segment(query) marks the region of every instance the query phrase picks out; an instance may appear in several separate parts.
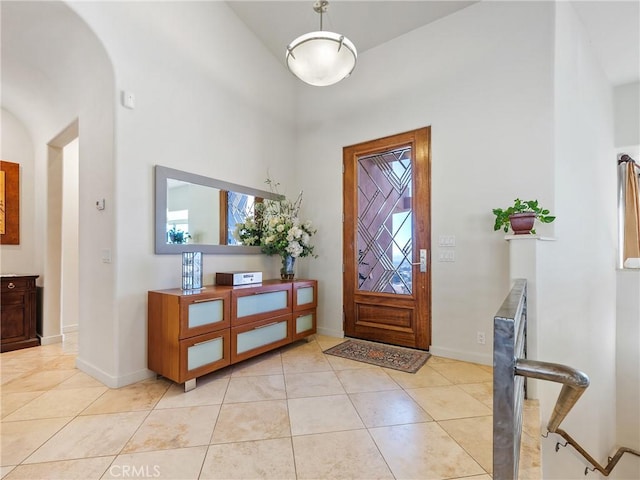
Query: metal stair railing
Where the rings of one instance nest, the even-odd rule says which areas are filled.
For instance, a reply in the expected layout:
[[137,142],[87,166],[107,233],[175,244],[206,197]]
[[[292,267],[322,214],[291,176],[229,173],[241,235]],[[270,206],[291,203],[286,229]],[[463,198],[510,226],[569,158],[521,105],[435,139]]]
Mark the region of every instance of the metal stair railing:
[[593,468],[585,467],[584,475],[596,470],[605,476],[609,475],[625,452],[640,456],[639,451],[626,447],[620,447],[613,456],[608,458],[607,466],[600,465],[584,448],[559,426],[589,385],[590,381],[587,375],[571,367],[559,364],[526,359],[526,280],[516,280],[510,293],[494,318],[494,380],[493,384],[494,400],[493,433],[493,480],[518,479],[518,470],[520,443],[522,428],[522,404],[526,395],[524,377],[559,383],[563,385],[547,426],[548,433],[556,433],[566,440],[566,444],[556,443],[556,451],[569,444],[591,464]]

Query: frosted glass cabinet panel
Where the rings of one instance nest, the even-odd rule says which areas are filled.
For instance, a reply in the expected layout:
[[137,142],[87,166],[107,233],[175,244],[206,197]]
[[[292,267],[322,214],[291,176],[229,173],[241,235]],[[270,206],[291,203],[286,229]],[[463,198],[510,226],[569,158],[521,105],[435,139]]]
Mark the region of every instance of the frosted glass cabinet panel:
[[192,379],[228,365],[230,364],[230,333],[228,328],[222,330],[196,336],[186,339],[180,341],[179,366],[180,364],[179,377],[178,382],[181,383],[187,380]]
[[316,308],[317,304],[317,281],[313,280],[300,280],[293,283],[293,307],[294,311],[307,310]]
[[307,310],[294,313],[291,329],[293,329],[291,333],[292,341],[296,341],[316,332],[316,310],[314,309]]
[[240,333],[237,336],[237,344],[236,353],[241,354],[279,341],[287,338],[287,320],[264,326],[258,327],[249,331]]
[[314,287],[304,287],[302,288],[298,288],[296,292],[296,304],[299,306],[304,306],[308,304],[313,304],[314,300]]
[[[231,298],[230,291],[215,290],[210,287],[206,287],[194,294],[186,293],[179,296],[180,311],[179,315],[180,323],[180,338],[182,339],[208,333],[230,327],[230,312]],[[171,298],[171,302],[175,296],[166,296],[168,302]],[[170,314],[169,310],[166,314]]]
[[291,328],[291,315],[285,315],[279,317],[266,319],[261,321],[235,327],[231,327],[231,362],[234,363],[260,354],[273,349],[277,347],[291,343],[292,339],[290,330]]
[[204,325],[212,325],[218,322],[224,321],[224,301],[221,299],[190,304],[188,308],[188,328],[192,328]]
[[313,323],[314,317],[313,313],[309,313],[309,314],[296,317],[296,328],[295,333],[297,334],[313,329]]
[[248,288],[235,288],[232,293],[231,315],[232,319],[231,326],[235,326],[258,322],[269,318],[273,319],[282,315],[290,314],[292,309],[292,282],[271,281],[272,282]]
[[224,356],[224,349],[223,351],[224,342],[223,338],[217,338],[210,340],[201,342],[187,348],[187,370],[191,371],[195,369],[222,359]]
[[238,297],[237,301],[237,317],[240,318],[263,313],[271,312],[287,308],[288,292],[287,290],[281,291],[262,293],[249,296]]

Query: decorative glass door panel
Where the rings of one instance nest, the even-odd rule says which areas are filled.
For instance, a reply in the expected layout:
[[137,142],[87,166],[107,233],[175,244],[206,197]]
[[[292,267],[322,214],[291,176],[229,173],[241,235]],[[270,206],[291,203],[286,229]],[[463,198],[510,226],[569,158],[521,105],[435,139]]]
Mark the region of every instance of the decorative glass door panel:
[[411,145],[399,148],[371,155],[359,156],[357,162],[358,209],[357,228],[358,268],[358,289],[362,291],[404,294],[412,294],[412,219],[411,196],[412,167],[411,158]]

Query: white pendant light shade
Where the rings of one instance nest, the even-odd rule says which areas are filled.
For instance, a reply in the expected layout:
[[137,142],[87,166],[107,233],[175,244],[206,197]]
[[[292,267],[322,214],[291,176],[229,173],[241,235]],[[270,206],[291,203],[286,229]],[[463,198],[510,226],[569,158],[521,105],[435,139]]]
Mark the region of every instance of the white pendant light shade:
[[286,60],[289,70],[301,80],[308,84],[315,86],[326,86],[334,84],[349,76],[355,67],[357,58],[357,50],[351,41],[342,35],[333,32],[323,31],[317,31],[305,34],[297,38],[287,47]]

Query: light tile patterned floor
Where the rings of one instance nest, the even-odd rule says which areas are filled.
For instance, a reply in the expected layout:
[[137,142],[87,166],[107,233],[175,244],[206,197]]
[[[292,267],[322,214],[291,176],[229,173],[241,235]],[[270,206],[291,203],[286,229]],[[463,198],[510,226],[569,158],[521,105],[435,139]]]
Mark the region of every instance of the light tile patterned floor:
[[403,373],[322,354],[324,350],[344,340],[317,336],[200,378],[196,389],[184,394],[183,387],[163,379],[151,379],[119,389],[110,389],[73,367],[77,348],[73,334],[63,343],[4,353],[0,356],[2,387],[1,475],[5,479],[73,479],[130,478],[201,479],[467,479],[482,480],[491,479],[492,375],[490,367],[433,357],[415,374]]

